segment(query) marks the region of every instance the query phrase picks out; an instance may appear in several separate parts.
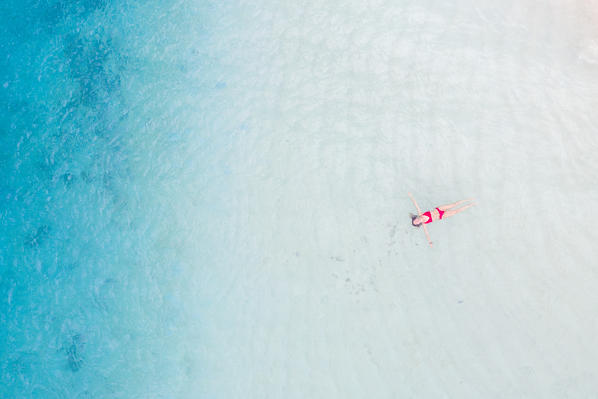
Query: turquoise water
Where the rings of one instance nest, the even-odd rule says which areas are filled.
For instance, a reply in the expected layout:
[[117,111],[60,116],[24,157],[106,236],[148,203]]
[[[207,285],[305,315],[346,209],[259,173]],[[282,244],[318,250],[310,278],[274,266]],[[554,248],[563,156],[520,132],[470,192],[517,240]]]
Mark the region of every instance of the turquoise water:
[[[187,266],[180,249],[188,240],[188,233],[176,219],[172,199],[180,195],[193,202],[186,211],[202,216],[201,224],[193,225],[198,248],[206,250],[197,260],[205,270],[213,267],[211,223],[225,207],[213,200],[226,194],[227,165],[217,145],[228,133],[216,137],[218,118],[212,115],[219,94],[226,89],[226,72],[210,45],[212,20],[219,12],[213,5],[186,7],[179,2],[126,2],[93,0],[72,2],[54,1],[3,2],[0,8],[0,71],[1,135],[0,314],[3,322],[0,331],[0,398],[161,398],[181,396],[185,380],[196,376],[199,359],[183,346],[181,330],[201,334],[202,319],[185,317],[184,290],[174,287]],[[189,179],[193,175],[194,189],[184,185]]]
[[[598,7],[591,2],[459,0],[450,4],[437,0],[371,1],[221,2],[182,0],[65,2],[56,0],[9,2],[0,4],[0,398],[494,398],[515,397],[538,398],[587,397],[597,391],[598,325],[596,315],[596,231],[585,209],[592,209],[598,197],[595,128],[598,124]],[[435,248],[429,249],[422,231],[411,226],[408,214],[415,211],[406,192],[413,192],[423,210],[473,196],[478,205],[452,218],[428,225]]]

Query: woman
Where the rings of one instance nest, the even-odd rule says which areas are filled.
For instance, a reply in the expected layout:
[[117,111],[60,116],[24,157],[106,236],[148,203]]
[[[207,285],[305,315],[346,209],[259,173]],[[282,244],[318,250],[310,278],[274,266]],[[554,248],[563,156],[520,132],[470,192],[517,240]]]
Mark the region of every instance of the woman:
[[471,201],[471,199],[466,199],[451,204],[445,205],[438,207],[431,211],[427,211],[420,216],[412,215],[412,225],[420,228],[422,224],[427,224],[437,220],[452,216],[476,204],[473,203],[469,204],[461,207],[457,209],[451,209],[462,203],[467,201]]

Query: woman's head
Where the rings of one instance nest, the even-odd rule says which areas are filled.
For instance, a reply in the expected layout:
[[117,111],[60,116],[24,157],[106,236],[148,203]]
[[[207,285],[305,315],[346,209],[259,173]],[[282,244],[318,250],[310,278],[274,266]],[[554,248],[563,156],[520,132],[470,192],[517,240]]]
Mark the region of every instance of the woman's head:
[[412,224],[413,226],[417,227],[421,227],[422,223],[419,216],[411,214]]

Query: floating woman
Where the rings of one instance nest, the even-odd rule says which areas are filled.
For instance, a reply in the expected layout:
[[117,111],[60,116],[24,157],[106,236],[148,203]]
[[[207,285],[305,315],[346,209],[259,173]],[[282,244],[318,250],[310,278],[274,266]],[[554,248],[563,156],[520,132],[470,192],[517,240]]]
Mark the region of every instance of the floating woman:
[[451,204],[440,206],[431,211],[426,211],[423,215],[417,203],[410,192],[408,193],[412,200],[418,211],[418,215],[412,215],[412,225],[416,227],[423,227],[430,246],[434,245],[433,244],[425,225],[434,221],[442,219],[457,214],[474,205],[474,203],[468,204],[456,209],[452,209],[460,204],[467,201],[473,201],[470,199],[462,200]]
[[465,199],[451,204],[443,205],[438,207],[433,210],[425,212],[418,216],[412,214],[412,225],[418,227],[419,227],[423,224],[428,224],[434,221],[438,220],[442,220],[444,218],[456,215],[456,214],[461,212],[470,207],[475,205],[475,203],[468,204],[456,209],[452,209],[464,202],[471,201],[473,199]]

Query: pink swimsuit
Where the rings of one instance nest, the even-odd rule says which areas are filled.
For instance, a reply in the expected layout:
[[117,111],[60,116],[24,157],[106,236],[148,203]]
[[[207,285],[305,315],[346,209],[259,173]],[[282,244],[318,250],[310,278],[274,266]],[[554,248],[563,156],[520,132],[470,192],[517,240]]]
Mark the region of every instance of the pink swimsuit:
[[[423,223],[426,224],[430,223],[434,220],[432,220],[431,212],[429,211],[426,212],[421,215],[427,216],[428,218],[429,219],[425,222]],[[438,208],[435,209],[438,210],[439,214],[439,220],[441,220],[443,216],[444,212]]]

